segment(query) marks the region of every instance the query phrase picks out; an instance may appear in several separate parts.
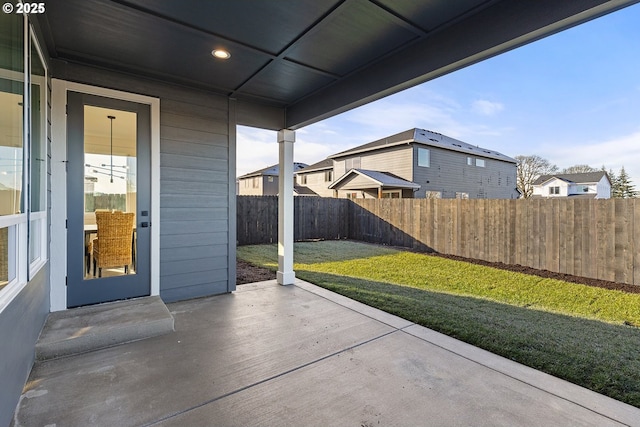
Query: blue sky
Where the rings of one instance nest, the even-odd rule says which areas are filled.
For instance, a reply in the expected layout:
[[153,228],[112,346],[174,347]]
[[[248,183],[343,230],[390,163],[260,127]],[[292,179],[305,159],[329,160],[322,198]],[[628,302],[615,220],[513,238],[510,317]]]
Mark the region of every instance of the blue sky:
[[[429,129],[472,144],[495,150],[512,157],[519,155],[540,155],[561,168],[579,164],[587,164],[599,168],[604,165],[617,173],[623,165],[640,190],[640,4],[624,9],[388,97],[296,131],[295,160],[311,164],[337,152],[415,127]],[[239,126],[237,171],[240,175],[278,162],[276,133]]]

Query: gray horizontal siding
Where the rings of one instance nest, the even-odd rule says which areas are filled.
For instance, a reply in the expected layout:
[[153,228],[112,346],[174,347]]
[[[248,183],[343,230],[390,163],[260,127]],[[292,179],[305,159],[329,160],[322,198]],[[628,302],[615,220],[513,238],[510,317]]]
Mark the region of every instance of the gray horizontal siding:
[[208,145],[197,142],[186,142],[173,139],[163,138],[162,142],[163,148],[163,153],[166,155],[183,155],[187,152],[191,156],[213,159],[227,159],[227,147],[218,145]]
[[[226,292],[236,285],[227,282],[227,277],[234,277],[235,273],[229,274],[228,268],[236,269],[228,260],[236,255],[230,254],[228,241],[231,210],[229,204],[231,195],[229,181],[231,175],[230,162],[235,163],[235,146],[231,147],[232,153],[230,158],[230,131],[235,125],[235,116],[229,116],[229,101],[226,97],[203,91],[85,66],[54,61],[54,76],[63,79],[160,98],[160,292],[163,299],[170,301]],[[198,280],[180,280],[189,271],[198,276]],[[197,265],[207,266],[208,270],[192,269]]]
[[219,207],[207,208],[183,207],[161,208],[161,215],[165,221],[178,221],[187,218],[190,220],[198,220],[202,221],[211,220],[227,220],[227,209]]
[[[516,179],[516,164],[480,157],[434,147],[428,147],[430,154],[430,167],[421,167],[417,165],[417,154],[414,155],[413,163],[414,171],[413,181],[421,186],[420,190],[414,194],[416,198],[425,198],[425,191],[437,191],[441,193],[442,198],[455,198],[457,192],[467,193],[471,199],[481,198],[494,199],[509,199],[515,197]],[[485,160],[485,167],[475,167],[475,161],[478,157]],[[467,157],[473,157],[473,165],[467,165]]]
[[195,200],[191,195],[185,194],[177,194],[174,193],[170,194],[161,194],[160,199],[160,203],[163,208],[168,208],[177,207],[184,208],[188,201],[190,207],[197,208],[211,208],[219,206],[224,203],[226,203],[227,197],[215,194],[204,194]]
[[161,141],[160,166],[161,188],[161,230],[160,259],[161,295],[166,302],[229,291],[229,260],[228,228],[229,224],[229,162],[228,107],[226,101],[214,100],[205,106],[180,99],[161,100]]
[[165,262],[160,265],[160,274],[167,278],[170,276],[178,276],[185,273],[198,272],[210,272],[225,269],[226,257],[218,257],[218,263],[223,267],[212,268],[210,260],[207,262],[203,262],[202,259],[195,259]]
[[217,182],[226,183],[227,176],[223,171],[213,170],[196,170],[185,168],[179,168],[165,167],[163,170],[163,178],[167,180],[180,180],[188,174],[189,174],[190,180],[201,182]]
[[[228,278],[226,277],[216,280],[217,276],[208,276],[207,283],[192,285],[185,285],[180,276],[170,277],[165,279],[166,284],[164,289],[163,287],[162,299],[167,302],[172,302],[192,298],[203,297],[205,296],[219,294],[227,292],[227,286]],[[176,287],[170,287],[175,283],[179,285]],[[226,272],[226,270],[222,270],[222,272]]]
[[185,218],[184,220],[168,221],[162,221],[161,226],[161,241],[163,236],[166,236],[182,234],[191,234],[220,232],[228,230],[227,224],[227,220],[189,220]]
[[228,232],[215,232],[213,233],[200,233],[196,235],[174,235],[169,239],[164,239],[162,246],[164,249],[199,246],[205,246],[217,242],[226,242],[228,237]]
[[[160,129],[162,137],[166,141],[176,141],[184,143],[186,139],[188,144],[192,143],[194,144],[198,143],[207,146],[217,146],[226,147],[226,143],[227,139],[226,135],[219,134],[197,130],[161,125]],[[168,146],[166,152],[168,152],[169,148]]]
[[[219,170],[227,167],[228,161],[226,157],[222,159],[202,158],[198,156],[185,154],[180,155],[161,152],[160,161],[161,170],[164,167],[169,167],[191,169],[198,170],[196,169],[207,170]],[[184,177],[188,178],[189,174]]]
[[206,271],[202,271],[182,273],[178,275],[167,275],[167,281],[166,290],[179,288],[182,287],[188,287],[200,285],[207,285],[210,283],[222,281],[227,279],[227,268],[221,268],[219,269],[211,269]]

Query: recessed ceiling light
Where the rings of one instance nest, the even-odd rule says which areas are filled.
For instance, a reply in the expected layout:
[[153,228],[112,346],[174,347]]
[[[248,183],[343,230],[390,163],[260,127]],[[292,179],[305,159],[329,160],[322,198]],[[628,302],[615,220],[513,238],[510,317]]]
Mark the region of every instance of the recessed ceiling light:
[[222,59],[228,59],[232,56],[231,55],[228,51],[221,49],[216,49],[211,52],[211,53],[215,58]]

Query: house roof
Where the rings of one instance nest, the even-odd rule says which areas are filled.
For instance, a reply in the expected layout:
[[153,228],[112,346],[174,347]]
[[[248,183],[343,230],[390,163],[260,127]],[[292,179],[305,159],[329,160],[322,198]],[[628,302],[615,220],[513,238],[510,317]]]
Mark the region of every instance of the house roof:
[[363,176],[369,180],[374,184],[372,187],[377,188],[391,188],[414,189],[419,189],[420,185],[410,181],[405,180],[390,173],[378,171],[358,169],[352,169],[332,183],[329,187],[330,189],[339,188],[348,189],[348,184],[342,188],[342,183],[350,177],[357,175]]
[[607,178],[610,182],[608,175],[605,171],[598,171],[596,172],[581,173],[567,174],[552,174],[542,175],[537,178],[533,183],[533,185],[542,185],[547,182],[555,178],[574,184],[591,184],[599,182],[603,176]]
[[[238,177],[238,179],[244,179],[252,177],[263,176],[279,176],[279,163],[259,170],[248,173]],[[307,164],[298,162],[294,162],[294,173],[301,169],[302,169],[308,166]]]
[[[48,53],[58,61],[53,68],[53,77],[64,78],[66,63],[110,69],[214,92],[237,100],[239,122],[244,125],[254,109],[242,107],[248,104],[275,107],[278,123],[269,125],[296,129],[445,74],[634,3],[637,0],[574,0],[570,1],[490,0],[423,0],[281,0],[275,1],[229,0],[115,0],[46,0],[46,13],[33,17],[44,36]],[[222,47],[232,54],[228,60],[215,60],[209,52]]]
[[494,159],[516,164],[516,160],[496,151],[476,146],[466,143],[436,132],[415,128],[372,142],[329,156],[329,158],[334,159],[386,148],[406,144],[419,144],[427,146],[431,146],[464,153],[468,155]]
[[296,174],[298,174],[318,171],[332,169],[333,167],[333,160],[328,158],[321,161],[308,166],[296,172]]
[[305,186],[301,186],[295,185],[294,188],[294,194],[301,196],[319,196],[318,194],[309,188]]

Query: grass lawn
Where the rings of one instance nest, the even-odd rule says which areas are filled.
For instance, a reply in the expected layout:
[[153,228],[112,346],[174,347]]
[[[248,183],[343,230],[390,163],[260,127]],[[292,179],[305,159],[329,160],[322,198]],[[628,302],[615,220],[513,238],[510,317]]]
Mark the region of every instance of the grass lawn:
[[[302,279],[524,364],[633,405],[640,406],[640,294],[631,294],[549,279],[380,246],[348,241],[296,242],[294,252],[296,276]],[[238,258],[276,271],[277,267],[277,245],[256,245],[238,247]]]

